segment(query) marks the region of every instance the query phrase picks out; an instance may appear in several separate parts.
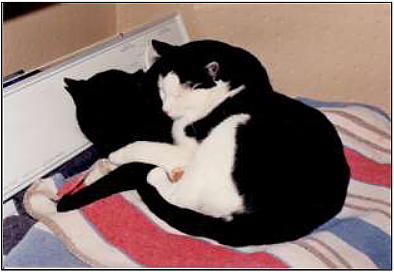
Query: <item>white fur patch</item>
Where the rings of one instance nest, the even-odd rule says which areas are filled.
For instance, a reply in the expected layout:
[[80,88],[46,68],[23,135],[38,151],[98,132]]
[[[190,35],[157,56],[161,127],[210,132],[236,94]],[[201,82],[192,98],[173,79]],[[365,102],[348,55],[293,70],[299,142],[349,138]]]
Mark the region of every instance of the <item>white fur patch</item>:
[[181,83],[178,76],[174,72],[170,72],[165,77],[159,76],[158,85],[163,105],[163,109],[174,121],[172,132],[176,145],[141,141],[131,144],[111,154],[110,159],[112,163],[121,164],[140,161],[160,166],[168,172],[178,166],[184,167],[184,174],[178,182],[171,184],[166,175],[149,175],[148,182],[154,186],[167,201],[178,206],[191,209],[207,215],[231,219],[231,214],[244,211],[243,198],[239,194],[235,186],[232,175],[234,164],[236,148],[236,134],[238,126],[247,122],[251,116],[247,114],[239,114],[228,117],[212,130],[208,136],[199,144],[192,138],[186,136],[184,130],[187,125],[206,116],[226,99],[231,97],[243,90],[244,86],[231,90],[228,83],[221,81],[216,81],[216,86],[208,89],[193,89]]
[[185,170],[183,177],[176,184],[170,184],[166,177],[162,175],[162,179],[150,179],[149,182],[156,187],[161,195],[169,202],[178,206],[191,209],[215,217],[230,218],[232,213],[241,212],[244,210],[243,199],[238,193],[232,177],[236,147],[235,137],[236,131],[238,126],[247,122],[250,116],[246,114],[238,114],[228,118],[212,130],[210,134],[199,146]]
[[163,104],[162,107],[163,111],[174,120],[181,118],[185,118],[190,123],[200,119],[208,115],[211,111],[228,98],[234,96],[244,88],[244,85],[233,90],[230,90],[229,84],[220,80],[215,82],[216,86],[207,89],[199,88],[193,89],[181,83],[179,77],[173,72],[169,72],[165,77],[159,76],[158,83],[160,96]]
[[109,161],[114,164],[119,165],[135,162],[141,162],[155,165],[164,169],[168,172],[178,167],[183,167],[189,164],[189,162],[198,144],[187,146],[170,145],[172,144],[143,141],[137,141],[109,154]]

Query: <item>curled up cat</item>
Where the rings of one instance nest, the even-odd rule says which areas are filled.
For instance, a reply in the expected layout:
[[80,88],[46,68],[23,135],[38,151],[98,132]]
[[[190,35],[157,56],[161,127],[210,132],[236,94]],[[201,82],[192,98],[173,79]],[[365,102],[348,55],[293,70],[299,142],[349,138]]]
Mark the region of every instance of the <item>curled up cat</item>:
[[[176,229],[188,234],[212,239],[223,244],[238,246],[279,243],[297,239],[309,233],[336,215],[343,207],[350,175],[350,171],[343,152],[343,146],[334,127],[321,112],[274,91],[266,71],[258,59],[245,50],[217,41],[204,40],[191,42],[181,46],[175,46],[156,41],[151,42],[159,57],[145,75],[150,96],[155,96],[163,113],[172,119],[170,130],[172,141],[161,141],[150,138],[131,140],[129,144],[109,154],[109,159],[120,167],[107,176],[82,190],[96,185],[103,196],[103,184],[127,183],[127,189],[136,189],[144,202],[154,214]],[[174,168],[182,170],[176,182],[171,183],[163,172],[171,173]],[[77,194],[69,196],[66,202],[81,201]]]

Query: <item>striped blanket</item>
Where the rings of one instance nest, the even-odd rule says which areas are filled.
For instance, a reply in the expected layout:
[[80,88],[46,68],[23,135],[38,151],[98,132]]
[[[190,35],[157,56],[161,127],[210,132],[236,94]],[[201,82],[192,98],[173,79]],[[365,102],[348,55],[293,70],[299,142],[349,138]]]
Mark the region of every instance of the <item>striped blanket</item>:
[[57,214],[54,201],[63,193],[73,190],[82,183],[87,175],[91,178],[97,178],[110,171],[104,160],[97,162],[91,169],[66,180],[58,175],[42,180],[31,187],[25,196],[25,205],[28,212],[40,221],[36,230],[52,234],[57,243],[51,250],[57,254],[62,251],[64,260],[70,260],[62,266],[79,266],[139,268],[143,267],[220,268],[326,268],[391,269],[391,121],[386,115],[375,109],[367,106],[354,104],[324,103],[307,99],[300,100],[320,109],[335,125],[345,146],[345,153],[351,168],[352,174],[345,206],[337,216],[307,236],[295,241],[274,245],[252,246],[237,248],[220,245],[207,239],[193,237],[185,235],[172,228],[151,213],[135,192],[124,192],[99,201],[76,211]]

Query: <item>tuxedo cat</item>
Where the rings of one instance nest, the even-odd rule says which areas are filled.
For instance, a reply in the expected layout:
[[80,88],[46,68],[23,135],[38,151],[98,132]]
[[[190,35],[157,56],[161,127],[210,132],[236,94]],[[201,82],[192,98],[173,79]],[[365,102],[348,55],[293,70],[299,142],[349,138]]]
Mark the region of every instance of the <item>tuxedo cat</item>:
[[[349,180],[349,168],[344,157],[342,144],[333,126],[320,112],[301,103],[273,91],[266,71],[257,59],[245,50],[215,41],[196,41],[178,47],[159,42],[152,43],[160,57],[148,72],[150,79],[157,84],[156,90],[162,102],[162,108],[174,121],[172,128],[174,143],[138,141],[110,154],[110,161],[119,164],[134,165],[134,180],[128,180],[129,188],[134,187],[150,210],[170,225],[185,233],[210,238],[224,244],[236,246],[277,243],[296,239],[307,234],[337,214],[343,205]],[[164,180],[144,182],[146,173],[154,167],[151,163],[170,170],[175,165],[184,168],[184,174],[177,183],[171,184]],[[115,184],[125,178],[120,174],[110,177]],[[101,184],[109,175],[94,184]]]

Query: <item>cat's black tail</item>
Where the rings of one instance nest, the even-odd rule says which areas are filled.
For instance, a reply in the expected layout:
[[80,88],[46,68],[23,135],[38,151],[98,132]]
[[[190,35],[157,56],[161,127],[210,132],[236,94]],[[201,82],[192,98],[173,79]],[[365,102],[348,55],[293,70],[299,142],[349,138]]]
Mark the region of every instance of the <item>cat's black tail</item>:
[[66,195],[58,202],[57,211],[62,212],[77,209],[119,192],[136,189],[143,201],[154,214],[171,226],[180,231],[186,234],[213,239],[222,244],[233,246],[239,246],[269,244],[292,240],[307,234],[311,229],[300,229],[291,222],[296,222],[297,219],[270,212],[271,208],[269,206],[265,211],[240,214],[233,214],[233,221],[227,221],[221,218],[217,218],[209,216],[184,208],[179,207],[168,202],[161,196],[155,187],[146,182],[146,178],[150,170],[157,166],[141,163],[132,163],[121,166],[100,179],[94,183],[82,189],[71,195]]
[[144,182],[149,171],[156,167],[152,165],[141,163],[132,163],[123,165],[112,171],[92,184],[83,188],[75,193],[70,195],[66,195],[61,198],[57,204],[57,211],[62,212],[77,209],[114,194],[117,193],[129,190],[135,190],[139,183]]

